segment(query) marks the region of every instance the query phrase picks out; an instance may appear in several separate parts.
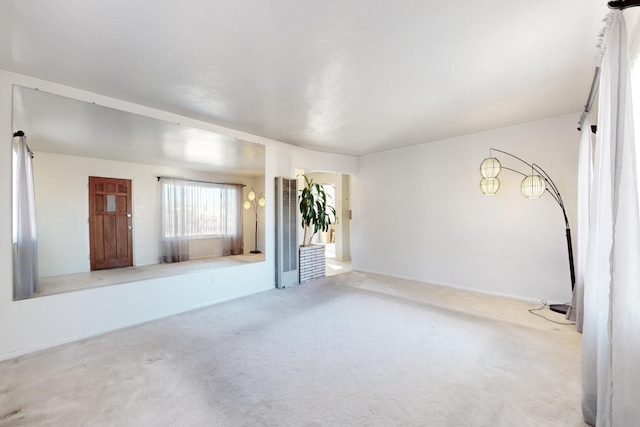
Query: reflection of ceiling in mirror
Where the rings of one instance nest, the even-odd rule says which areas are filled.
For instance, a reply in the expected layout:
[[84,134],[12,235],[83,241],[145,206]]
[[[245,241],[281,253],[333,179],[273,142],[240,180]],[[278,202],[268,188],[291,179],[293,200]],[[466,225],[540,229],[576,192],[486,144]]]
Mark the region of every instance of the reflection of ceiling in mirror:
[[24,130],[31,150],[78,156],[139,163],[171,166],[188,169],[239,174],[249,176],[260,176],[264,174],[264,146],[211,132],[98,105],[19,86],[14,86],[13,107],[13,118],[15,130]]

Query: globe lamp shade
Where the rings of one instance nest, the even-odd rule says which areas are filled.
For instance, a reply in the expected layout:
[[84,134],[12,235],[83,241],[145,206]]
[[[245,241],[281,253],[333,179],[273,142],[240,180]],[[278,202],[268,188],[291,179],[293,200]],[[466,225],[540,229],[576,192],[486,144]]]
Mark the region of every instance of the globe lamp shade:
[[500,184],[499,179],[494,177],[492,178],[483,178],[480,183],[480,187],[484,195],[494,195],[498,191]]
[[521,184],[521,191],[524,196],[530,199],[540,198],[544,193],[546,186],[544,179],[538,175],[532,175],[525,177]]
[[254,191],[252,190],[251,189],[247,195],[247,199],[248,197],[249,201],[253,201],[255,199],[256,195]]
[[264,207],[266,203],[266,201],[264,197],[260,197],[258,200],[258,204],[260,207]]
[[249,210],[251,208],[251,204],[249,200],[245,200],[243,205],[245,210]]
[[481,174],[483,178],[496,178],[500,173],[501,169],[501,165],[498,159],[493,157],[485,159],[481,164],[480,169]]

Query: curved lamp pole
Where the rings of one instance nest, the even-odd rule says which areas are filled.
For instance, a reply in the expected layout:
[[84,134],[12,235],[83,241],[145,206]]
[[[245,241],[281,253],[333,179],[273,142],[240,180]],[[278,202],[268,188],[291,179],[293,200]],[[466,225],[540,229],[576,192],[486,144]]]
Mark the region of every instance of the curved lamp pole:
[[[561,208],[565,223],[572,293],[575,286],[575,271],[573,255],[571,233],[568,219],[563,201],[559,191],[556,185],[548,174],[538,165],[534,163],[529,163],[516,156],[501,150],[490,148],[490,157],[483,161],[480,169],[483,177],[480,184],[481,189],[485,195],[491,195],[496,193],[499,187],[499,181],[497,177],[502,169],[508,170],[524,176],[521,186],[521,190],[526,198],[537,198],[544,194],[545,190],[551,195]],[[531,168],[532,174],[528,175],[517,170],[505,167],[501,165],[498,159],[492,156],[493,151],[501,153],[516,159]],[[570,306],[566,304],[556,304],[550,305],[550,309],[557,312],[565,314]]]
[[253,208],[255,215],[255,249],[252,251],[249,253],[256,254],[262,253],[258,248],[258,207],[265,207],[266,201],[262,193],[260,195],[256,200],[256,192],[252,188],[247,195],[247,200],[244,201],[243,206],[245,210],[249,210]]

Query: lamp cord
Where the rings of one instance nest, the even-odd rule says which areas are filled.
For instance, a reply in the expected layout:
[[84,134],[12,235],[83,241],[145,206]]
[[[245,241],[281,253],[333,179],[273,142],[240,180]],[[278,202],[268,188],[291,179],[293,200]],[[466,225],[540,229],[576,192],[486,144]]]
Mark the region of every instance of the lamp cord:
[[535,312],[538,311],[543,310],[544,308],[548,306],[547,300],[543,300],[541,301],[543,305],[541,307],[532,309],[528,309],[529,313],[530,313],[536,316],[541,317],[547,321],[561,325],[575,325],[575,322],[560,322],[550,319],[543,315]]

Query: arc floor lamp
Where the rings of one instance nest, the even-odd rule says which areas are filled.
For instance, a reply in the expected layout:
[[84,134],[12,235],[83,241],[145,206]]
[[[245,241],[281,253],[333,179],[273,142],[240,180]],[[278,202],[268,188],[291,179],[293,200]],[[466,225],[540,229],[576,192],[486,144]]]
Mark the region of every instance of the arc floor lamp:
[[256,254],[260,254],[261,252],[258,248],[258,207],[264,207],[266,203],[265,199],[262,193],[260,195],[256,200],[256,193],[252,187],[247,196],[247,200],[244,201],[243,206],[245,210],[249,210],[253,208],[255,215],[255,249],[249,253]]
[[[516,156],[501,150],[490,148],[490,157],[485,159],[480,166],[480,172],[482,176],[480,183],[480,188],[485,195],[493,195],[498,191],[500,184],[498,177],[502,169],[508,170],[521,175],[525,177],[521,184],[521,191],[524,196],[531,199],[541,197],[546,191],[551,195],[561,208],[566,228],[566,237],[568,252],[572,293],[575,286],[575,272],[572,245],[571,233],[569,223],[563,201],[556,185],[548,174],[538,165],[534,163],[529,163]],[[498,158],[493,156],[493,151],[512,157],[527,166],[531,171],[530,175],[514,169],[502,166]],[[569,304],[552,304],[549,308],[556,312],[566,314],[569,308]]]

